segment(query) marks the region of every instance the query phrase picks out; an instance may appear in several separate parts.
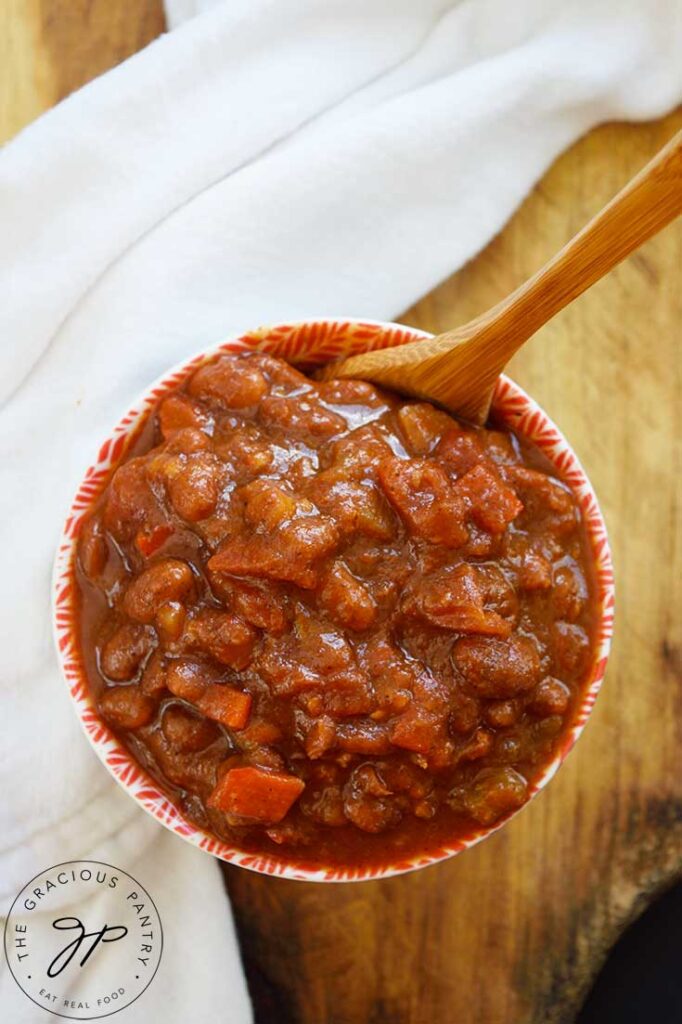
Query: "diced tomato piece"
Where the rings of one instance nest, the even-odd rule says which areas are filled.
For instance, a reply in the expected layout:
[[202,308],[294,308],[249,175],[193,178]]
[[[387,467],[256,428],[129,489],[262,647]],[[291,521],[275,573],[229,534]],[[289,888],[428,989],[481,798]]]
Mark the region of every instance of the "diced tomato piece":
[[380,723],[364,720],[338,724],[336,730],[337,743],[340,749],[347,752],[365,755],[383,755],[391,752],[391,746],[386,726]]
[[416,602],[420,613],[430,622],[439,627],[463,633],[476,633],[484,635],[507,637],[511,634],[517,603],[514,592],[501,573],[493,568],[474,566],[464,563],[452,570],[446,570],[434,576],[426,576],[417,589]]
[[283,632],[287,624],[287,617],[284,609],[285,597],[279,595],[271,590],[263,589],[256,585],[250,585],[242,581],[235,580],[230,583],[226,589],[230,594],[235,611],[251,624],[276,635]]
[[371,423],[351,431],[333,444],[331,451],[331,467],[342,471],[339,479],[363,480],[374,475],[376,469],[385,458],[391,456],[392,450],[387,442]]
[[505,484],[494,469],[490,466],[480,463],[464,474],[455,484],[458,493],[468,504],[473,519],[483,528],[494,534],[503,533],[510,522],[523,511],[523,505],[514,491]]
[[242,730],[239,739],[240,745],[248,744],[252,744],[256,746],[268,746],[276,743],[282,739],[282,733],[280,728],[276,724],[265,719],[256,718],[251,720],[247,726]]
[[384,541],[389,540],[394,536],[396,529],[395,516],[378,488],[369,480],[358,482],[346,479],[345,470],[329,469],[318,474],[312,478],[308,491],[311,498],[322,511],[334,518],[343,534],[362,534]]
[[232,729],[239,730],[245,727],[249,718],[252,702],[252,698],[250,694],[225,685],[211,683],[196,702],[197,708],[206,716]]
[[414,705],[398,717],[393,720],[390,731],[390,740],[393,745],[418,753],[427,754],[433,750],[444,737],[443,720]]
[[313,444],[318,441],[325,440],[348,429],[346,420],[335,412],[326,409],[312,393],[310,398],[304,395],[289,396],[271,395],[264,399],[260,408],[260,419],[266,426],[285,430],[287,434],[304,439]]
[[320,593],[320,600],[333,619],[345,627],[356,630],[365,630],[374,623],[377,613],[376,603],[365,586],[353,576],[343,562],[337,561],[330,568],[326,575]]
[[458,429],[452,429],[443,435],[436,449],[436,456],[443,461],[456,476],[461,476],[471,469],[484,458],[483,446],[475,434],[462,431]]
[[306,755],[311,759],[317,759],[323,756],[334,744],[336,737],[336,728],[332,719],[325,715],[314,721],[305,738],[305,747]]
[[305,783],[296,776],[266,770],[256,767],[237,767],[228,771],[216,786],[207,802],[209,806],[230,815],[255,821],[272,824],[280,822],[286,815],[305,788]]
[[428,403],[417,403],[401,406],[396,415],[403,434],[412,453],[418,455],[428,454],[435,446],[441,436],[447,432],[456,429],[456,425],[449,415]]
[[[249,523],[255,527],[264,527],[268,530],[274,530],[285,522],[294,518],[299,512],[300,499],[283,487],[267,479],[256,479],[241,489],[238,493],[245,501],[245,517]],[[306,502],[308,507],[306,511],[315,511],[310,502]]]
[[169,524],[162,524],[149,528],[145,528],[137,533],[135,540],[136,546],[144,558],[148,558],[158,550],[173,533],[173,527]]
[[579,514],[574,497],[563,483],[541,472],[520,465],[505,467],[504,472],[522,498],[525,511],[523,519],[532,522],[536,525],[543,523],[559,537],[574,531],[579,521]]
[[306,589],[313,589],[318,581],[317,562],[337,547],[339,539],[338,531],[333,523],[325,517],[312,515],[303,517],[288,523],[273,534],[257,534],[250,536],[238,536],[228,539],[209,561],[208,567],[211,572],[224,572],[232,575],[262,577],[293,582]]
[[406,460],[397,458],[385,459],[379,468],[379,478],[384,490],[412,533],[434,543],[455,548],[465,543],[469,534],[465,525],[466,505],[441,467],[427,459]]

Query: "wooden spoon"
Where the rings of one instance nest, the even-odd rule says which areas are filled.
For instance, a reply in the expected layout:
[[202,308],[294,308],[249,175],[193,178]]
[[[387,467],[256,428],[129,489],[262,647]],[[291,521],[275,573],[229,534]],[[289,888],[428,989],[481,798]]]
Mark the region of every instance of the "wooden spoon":
[[682,212],[682,130],[570,241],[544,267],[501,302],[469,323],[435,337],[362,354],[324,367],[319,376],[323,379],[352,377],[368,380],[414,397],[433,401],[469,420],[481,424],[487,419],[496,380],[513,354],[547,321]]

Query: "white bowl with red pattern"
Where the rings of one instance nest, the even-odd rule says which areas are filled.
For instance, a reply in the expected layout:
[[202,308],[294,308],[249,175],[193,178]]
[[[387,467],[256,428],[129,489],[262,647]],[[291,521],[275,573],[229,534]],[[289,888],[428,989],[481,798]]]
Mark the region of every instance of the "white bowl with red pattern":
[[[165,374],[139,398],[102,443],[73,500],[58,547],[53,580],[53,622],[59,662],[77,714],[87,738],[112,776],[144,810],[186,841],[223,860],[260,873],[292,879],[323,882],[355,881],[388,877],[434,864],[473,846],[503,826],[515,814],[509,814],[493,826],[475,828],[467,838],[408,857],[391,858],[389,837],[385,865],[349,866],[308,866],[283,849],[280,857],[241,851],[192,823],[142,767],[101,718],[92,699],[77,640],[75,564],[79,528],[90,506],[106,485],[112,470],[124,457],[131,437],[158,401],[181,384],[198,366],[220,353],[258,349],[292,362],[321,363],[373,349],[395,346],[430,336],[405,325],[362,320],[322,319],[273,325],[215,345]],[[570,445],[544,411],[515,383],[503,375],[498,382],[492,404],[498,420],[540,449],[575,495],[582,511],[591,549],[597,593],[597,617],[591,661],[577,710],[558,750],[531,788],[529,800],[549,782],[579,737],[592,710],[604,675],[613,631],[614,579],[606,528],[594,490]]]

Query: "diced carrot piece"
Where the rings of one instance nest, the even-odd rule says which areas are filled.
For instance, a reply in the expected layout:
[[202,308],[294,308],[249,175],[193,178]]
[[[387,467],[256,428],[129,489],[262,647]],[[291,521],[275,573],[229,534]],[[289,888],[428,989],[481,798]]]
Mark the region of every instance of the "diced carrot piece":
[[249,718],[252,702],[251,695],[228,686],[211,683],[196,702],[197,708],[206,716],[234,730],[239,730],[245,727]]
[[209,806],[227,814],[271,824],[280,822],[304,790],[306,784],[295,776],[266,770],[256,767],[238,767],[228,771],[216,786],[207,802]]
[[266,630],[274,634],[282,633],[287,625],[287,617],[284,610],[284,598],[270,591],[235,580],[229,584],[229,589],[236,612],[252,625]]

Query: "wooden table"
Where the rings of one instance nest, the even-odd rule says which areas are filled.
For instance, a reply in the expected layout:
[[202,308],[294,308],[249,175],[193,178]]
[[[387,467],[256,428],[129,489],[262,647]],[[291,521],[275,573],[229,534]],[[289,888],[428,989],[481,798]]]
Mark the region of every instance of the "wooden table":
[[[505,829],[478,848],[438,867],[390,881],[328,887],[266,879],[229,867],[224,874],[234,904],[259,1020],[273,1024],[534,1024],[571,1021],[594,972],[625,923],[682,870],[682,547],[679,536],[682,471],[682,364],[679,357],[682,316],[682,222],[666,230],[545,328],[514,362],[511,373],[548,409],[573,443],[599,493],[610,529],[618,583],[617,636],[604,690],[585,736],[551,787]],[[437,332],[477,314],[531,273],[598,209],[682,124],[682,110],[660,121],[638,126],[605,126],[591,133],[557,161],[504,230],[480,256],[404,314],[404,321]],[[158,0],[0,0],[0,138],[5,139],[76,87],[143,46],[164,28]]]

